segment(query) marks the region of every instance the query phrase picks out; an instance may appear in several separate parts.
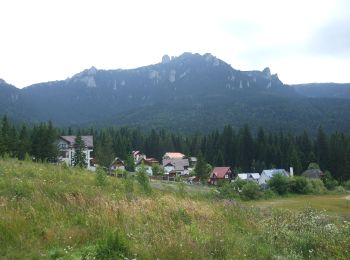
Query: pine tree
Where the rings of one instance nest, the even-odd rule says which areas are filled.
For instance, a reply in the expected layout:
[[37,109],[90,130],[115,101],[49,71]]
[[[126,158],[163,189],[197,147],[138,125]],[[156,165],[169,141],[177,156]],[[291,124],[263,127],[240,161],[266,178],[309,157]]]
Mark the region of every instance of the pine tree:
[[84,142],[80,134],[79,133],[76,137],[74,145],[75,152],[73,158],[73,165],[76,166],[83,168],[87,166],[86,157],[84,151],[86,147]]
[[19,138],[18,146],[18,150],[17,155],[19,160],[23,160],[25,159],[25,155],[30,153],[31,143],[30,139],[26,125],[23,125],[20,131]]
[[210,172],[210,168],[209,170],[208,166],[203,157],[202,154],[199,154],[195,168],[195,172],[197,177],[202,181],[206,181],[204,180],[208,179]]

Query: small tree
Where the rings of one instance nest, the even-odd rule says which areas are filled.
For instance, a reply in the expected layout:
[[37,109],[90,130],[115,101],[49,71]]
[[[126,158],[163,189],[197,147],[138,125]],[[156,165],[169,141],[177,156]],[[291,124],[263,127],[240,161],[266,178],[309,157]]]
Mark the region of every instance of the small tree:
[[276,174],[272,176],[272,177],[268,182],[268,186],[274,191],[280,195],[286,194],[288,192],[289,182],[289,178],[281,174]]
[[155,163],[153,163],[152,166],[152,171],[153,175],[160,176],[158,175],[162,175],[164,174],[164,170],[159,164]]
[[131,154],[129,155],[128,155],[125,161],[125,166],[127,171],[132,172],[136,171],[135,170],[135,163],[133,158]]
[[321,178],[325,186],[328,190],[334,190],[335,188],[338,184],[338,182],[334,179],[329,171],[326,171],[324,175],[325,176],[321,176],[323,177]]
[[204,159],[202,155],[200,154],[198,157],[196,166],[194,172],[195,170],[196,176],[202,181],[206,181],[204,180],[208,179],[211,169],[210,165],[207,164]]
[[311,170],[316,169],[320,170],[320,168],[318,164],[314,162],[310,163],[308,166],[308,170]]
[[150,181],[143,163],[142,162],[141,167],[138,168],[137,173],[137,181],[139,182],[140,186],[144,192],[148,194],[152,192],[151,191]]
[[296,176],[292,178],[291,177],[289,185],[291,192],[301,194],[306,194],[312,192],[312,186],[309,180],[304,177],[298,176]]
[[84,151],[86,147],[84,142],[80,134],[78,134],[75,140],[74,149],[75,147],[75,152],[73,158],[73,165],[76,166],[83,168],[87,166],[86,157]]
[[256,182],[250,181],[245,185],[243,186],[241,196],[242,194],[242,198],[248,200],[254,200],[259,199],[262,195],[262,194],[260,190],[259,186]]

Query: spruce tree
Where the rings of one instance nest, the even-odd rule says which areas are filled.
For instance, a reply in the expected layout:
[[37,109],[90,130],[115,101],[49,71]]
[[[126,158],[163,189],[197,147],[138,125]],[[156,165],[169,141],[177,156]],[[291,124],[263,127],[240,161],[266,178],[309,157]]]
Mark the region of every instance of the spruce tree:
[[84,151],[86,147],[84,142],[80,134],[79,133],[76,137],[74,145],[75,152],[73,158],[73,165],[76,166],[83,168],[87,166],[86,157]]

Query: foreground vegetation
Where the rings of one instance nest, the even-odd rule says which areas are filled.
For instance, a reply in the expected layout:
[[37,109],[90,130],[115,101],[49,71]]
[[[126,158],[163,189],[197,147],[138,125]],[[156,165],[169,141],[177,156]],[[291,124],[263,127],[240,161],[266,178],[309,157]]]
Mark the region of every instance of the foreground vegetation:
[[177,185],[177,189],[168,190],[146,189],[139,182],[129,178],[120,179],[84,171],[78,168],[70,168],[56,165],[40,164],[12,159],[0,159],[0,258],[21,259],[41,258],[84,259],[114,259],[118,258],[157,259],[205,259],[260,258],[285,257],[295,259],[310,258],[330,258],[347,259],[349,254],[350,232],[350,217],[343,213],[336,218],[328,216],[327,212],[310,207],[289,210],[276,207],[259,207],[255,205],[231,200],[217,200],[211,191],[203,193],[190,192],[182,185]]

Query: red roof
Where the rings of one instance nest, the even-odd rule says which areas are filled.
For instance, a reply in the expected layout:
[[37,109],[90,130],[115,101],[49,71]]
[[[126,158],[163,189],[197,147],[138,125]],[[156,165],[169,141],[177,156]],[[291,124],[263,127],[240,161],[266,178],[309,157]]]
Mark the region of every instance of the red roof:
[[212,172],[210,176],[211,178],[215,176],[217,177],[215,178],[225,178],[226,173],[231,173],[231,168],[229,167],[215,167]]

